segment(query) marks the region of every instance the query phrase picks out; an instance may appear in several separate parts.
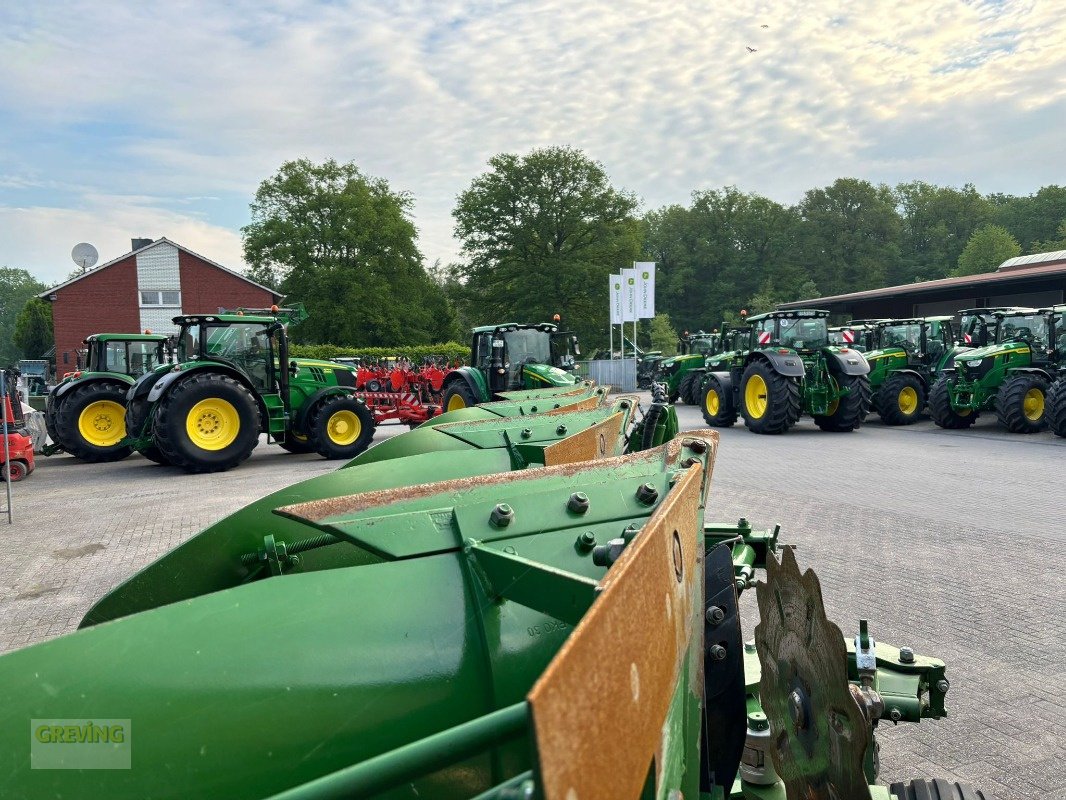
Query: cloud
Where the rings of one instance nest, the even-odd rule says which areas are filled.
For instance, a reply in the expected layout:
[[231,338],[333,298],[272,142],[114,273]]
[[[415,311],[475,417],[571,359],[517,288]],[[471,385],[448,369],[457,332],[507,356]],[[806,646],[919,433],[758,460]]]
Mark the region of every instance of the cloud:
[[[105,217],[104,226],[165,217],[190,232],[226,229],[236,237],[255,186],[288,158],[347,159],[414,195],[422,248],[429,259],[454,256],[450,215],[455,198],[495,153],[570,143],[603,162],[616,183],[642,195],[648,207],[685,200],[692,189],[734,183],[790,203],[804,190],[844,175],[886,180],[974,181],[982,191],[1030,192],[1045,183],[1063,181],[1064,143],[1046,127],[1061,130],[1066,111],[1066,16],[1056,2],[858,0],[843,7],[829,0],[788,0],[726,7],[723,3],[651,4],[635,0],[418,2],[203,1],[118,7],[84,1],[10,5],[0,13],[0,174],[75,186],[69,193],[0,179],[0,204],[20,208],[31,191],[34,206],[76,207],[89,214],[108,211],[84,199],[91,194],[147,195],[172,199],[165,213],[158,202],[130,206],[133,217]],[[222,197],[191,214],[181,208],[181,197]],[[204,242],[182,242],[224,262]],[[0,261],[13,261],[6,239],[0,241]],[[26,242],[18,257],[39,258]]]

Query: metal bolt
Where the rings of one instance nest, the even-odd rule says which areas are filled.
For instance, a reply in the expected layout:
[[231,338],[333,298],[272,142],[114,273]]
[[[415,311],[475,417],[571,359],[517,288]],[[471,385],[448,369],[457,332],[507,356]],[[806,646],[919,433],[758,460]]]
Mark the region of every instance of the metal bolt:
[[626,544],[630,543],[636,536],[641,529],[631,523],[623,530],[622,537]]
[[636,497],[638,501],[646,505],[651,505],[658,499],[659,493],[655,486],[650,483],[643,483],[638,489],[636,493]]
[[751,527],[747,519],[743,517],[739,519],[737,527],[740,531],[746,530],[750,531]]
[[899,662],[909,664],[914,663],[915,659],[915,656],[912,648],[904,646],[900,648],[899,657]]
[[595,534],[591,531],[586,531],[577,537],[576,545],[579,550],[586,552],[590,550],[595,546],[596,540]]
[[894,706],[889,712],[889,717],[894,723],[898,723],[902,719],[903,715],[900,709]]
[[689,468],[699,463],[700,463],[698,459],[693,457],[685,458],[681,463],[681,467],[685,468]]
[[718,625],[725,619],[725,611],[719,606],[712,606],[706,610],[706,621],[712,625]]
[[527,439],[531,438],[532,434],[532,430],[529,428],[524,428],[521,432],[521,436],[523,439]]
[[947,693],[950,686],[948,680],[944,679],[940,679],[936,685],[937,689],[943,694]]
[[706,452],[707,449],[707,445],[705,441],[700,439],[695,439],[688,442],[688,447],[694,452],[698,454],[702,454]]
[[531,410],[530,408],[531,413],[536,413],[538,409],[537,406],[531,406]]
[[567,433],[567,428],[565,424],[560,424],[556,429],[556,433],[559,435],[563,435]]
[[514,520],[514,511],[508,504],[500,503],[495,506],[490,515],[490,524],[496,527],[500,528],[508,526]]
[[744,643],[744,648],[745,652],[753,653],[756,652],[756,645],[754,639]]
[[620,408],[625,409],[629,409],[630,405],[629,401],[625,400],[624,400],[619,403]]
[[747,727],[751,730],[755,731],[766,730],[769,728],[769,722],[764,712],[755,711],[747,714]]
[[620,557],[626,546],[626,542],[622,538],[610,539],[605,545],[597,545],[593,548],[592,553],[593,563],[598,566],[610,566]]
[[567,506],[568,510],[577,514],[585,514],[589,509],[589,498],[584,492],[573,492],[570,497]]
[[710,648],[709,653],[713,661],[721,661],[725,659],[727,655],[727,650],[722,644],[715,644]]

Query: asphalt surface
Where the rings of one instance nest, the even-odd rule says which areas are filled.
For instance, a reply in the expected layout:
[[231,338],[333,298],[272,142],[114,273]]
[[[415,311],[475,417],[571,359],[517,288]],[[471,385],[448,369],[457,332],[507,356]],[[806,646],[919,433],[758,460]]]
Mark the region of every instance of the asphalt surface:
[[[783,437],[751,435],[742,424],[723,430],[707,518],[731,521],[743,516],[758,525],[782,524],[782,541],[795,545],[801,567],[813,567],[820,577],[828,615],[850,636],[865,617],[875,638],[946,660],[951,683],[946,720],[880,728],[882,781],[939,776],[972,783],[999,800],[1066,797],[1066,697],[1060,680],[1066,656],[1066,584],[1062,546],[1066,533],[1066,441],[1047,433],[1022,437],[1001,431],[990,417],[968,431],[942,431],[927,421],[905,428],[883,427],[875,416],[859,431],[848,434],[824,433],[806,419]],[[90,605],[117,583],[222,516],[271,491],[338,466],[315,455],[294,456],[264,442],[244,465],[225,474],[193,476],[134,457],[113,464],[91,466],[65,456],[39,459],[37,472],[14,488],[15,525],[8,527],[0,516],[0,653],[71,632]],[[683,430],[704,427],[696,408],[677,406]],[[754,595],[742,598],[748,639],[754,623]],[[407,428],[392,426],[379,429],[375,442]]]

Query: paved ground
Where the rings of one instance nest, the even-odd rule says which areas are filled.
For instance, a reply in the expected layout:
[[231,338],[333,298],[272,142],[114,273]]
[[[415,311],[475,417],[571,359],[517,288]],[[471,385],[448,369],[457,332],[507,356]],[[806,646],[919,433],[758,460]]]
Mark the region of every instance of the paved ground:
[[[884,780],[924,776],[950,777],[982,786],[998,800],[1065,796],[1066,700],[1060,679],[1066,656],[1066,586],[1062,548],[1066,534],[1066,441],[1047,434],[1025,437],[1001,433],[989,419],[970,431],[945,432],[926,422],[904,429],[882,427],[876,418],[854,434],[824,434],[806,420],[784,437],[757,437],[739,426],[724,431],[713,483],[711,516],[729,521],[743,515],[756,523],[782,523],[784,541],[796,544],[801,566],[814,566],[821,577],[828,613],[849,634],[861,616],[870,619],[874,637],[946,659],[952,684],[948,720],[881,729]],[[40,460],[37,473],[15,488],[16,525],[0,525],[0,653],[73,630],[91,603],[124,578],[229,511],[288,483],[333,469],[337,465],[314,456],[295,456],[264,444],[242,467],[220,476],[188,476],[134,456],[116,464],[92,467],[63,456]],[[679,406],[682,428],[703,427],[696,409]],[[754,597],[745,597],[749,638]],[[407,429],[393,427],[379,430],[377,440]]]

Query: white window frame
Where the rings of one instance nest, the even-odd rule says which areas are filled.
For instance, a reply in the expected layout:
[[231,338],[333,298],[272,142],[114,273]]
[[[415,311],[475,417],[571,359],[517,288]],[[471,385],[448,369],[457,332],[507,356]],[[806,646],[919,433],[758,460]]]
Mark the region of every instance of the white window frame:
[[[163,289],[161,290],[139,290],[140,307],[145,308],[181,308],[181,294],[180,290],[172,289]],[[177,302],[163,304],[162,294],[173,292],[177,294]],[[154,302],[145,302],[145,295],[150,295],[154,296]]]

